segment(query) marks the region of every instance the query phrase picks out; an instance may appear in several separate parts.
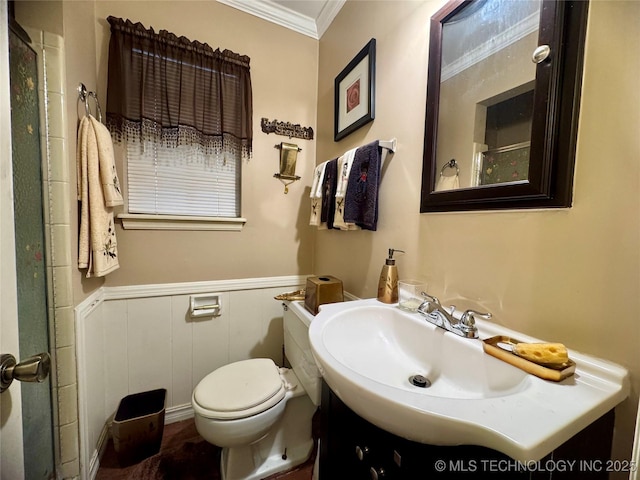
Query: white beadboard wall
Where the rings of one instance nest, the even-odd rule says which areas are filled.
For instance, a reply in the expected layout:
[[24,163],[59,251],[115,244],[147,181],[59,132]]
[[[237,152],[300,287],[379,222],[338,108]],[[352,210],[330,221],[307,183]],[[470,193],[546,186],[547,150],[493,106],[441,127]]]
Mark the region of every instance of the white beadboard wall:
[[[106,446],[109,422],[121,399],[127,395],[158,388],[167,388],[166,407],[167,423],[192,416],[191,395],[194,388],[203,377],[217,368],[231,362],[248,358],[267,357],[281,365],[283,355],[282,302],[273,299],[276,295],[301,288],[305,283],[307,275],[269,278],[122,287],[103,287],[75,308],[77,343],[78,387],[82,478],[94,478],[99,465],[100,450]],[[219,294],[221,302],[221,316],[192,319],[189,315],[190,295],[204,293]]]

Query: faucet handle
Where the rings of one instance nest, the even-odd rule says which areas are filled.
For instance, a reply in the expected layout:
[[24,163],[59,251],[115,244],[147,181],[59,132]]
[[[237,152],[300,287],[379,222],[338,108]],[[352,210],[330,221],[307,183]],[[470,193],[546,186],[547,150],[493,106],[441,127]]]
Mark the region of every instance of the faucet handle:
[[[427,314],[436,309],[441,309],[447,313],[452,317],[456,309],[455,305],[449,305],[448,310],[443,306],[438,298],[423,291],[421,294],[425,299],[422,303],[418,309],[424,311],[425,306],[429,307]],[[432,308],[432,304],[434,305]]]
[[435,297],[430,295],[422,290],[421,295],[424,299],[417,309],[417,313],[418,312],[424,315],[427,315],[437,308],[440,304],[439,300]]
[[424,298],[425,296],[426,301],[433,303],[439,306],[441,306],[441,304],[438,298],[427,293],[423,291],[421,294]]
[[486,320],[492,319],[492,313],[482,313],[472,310],[466,310],[463,314],[460,321],[463,325],[468,326],[475,326],[475,318],[480,318]]

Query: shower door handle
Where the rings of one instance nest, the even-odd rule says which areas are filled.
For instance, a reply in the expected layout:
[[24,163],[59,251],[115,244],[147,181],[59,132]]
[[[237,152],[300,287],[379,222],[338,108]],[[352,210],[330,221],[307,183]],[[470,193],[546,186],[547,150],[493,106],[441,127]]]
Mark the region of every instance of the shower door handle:
[[43,382],[49,374],[51,365],[51,360],[50,356],[46,351],[28,358],[17,364],[15,357],[10,354],[4,354],[0,355],[0,393],[6,390],[10,386],[14,379],[19,381],[30,382]]

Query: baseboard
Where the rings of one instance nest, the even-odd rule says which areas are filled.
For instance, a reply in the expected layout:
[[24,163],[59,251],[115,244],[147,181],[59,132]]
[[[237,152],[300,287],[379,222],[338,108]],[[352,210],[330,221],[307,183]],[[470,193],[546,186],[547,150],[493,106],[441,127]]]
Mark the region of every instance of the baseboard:
[[189,419],[194,417],[194,412],[191,404],[182,404],[184,405],[175,406],[167,408],[165,412],[165,424],[169,424],[178,422]]
[[87,475],[88,475],[88,478],[92,480],[96,478],[100,465],[100,461],[106,449],[108,443],[110,427],[108,422],[103,428],[96,446],[96,450],[92,454]]

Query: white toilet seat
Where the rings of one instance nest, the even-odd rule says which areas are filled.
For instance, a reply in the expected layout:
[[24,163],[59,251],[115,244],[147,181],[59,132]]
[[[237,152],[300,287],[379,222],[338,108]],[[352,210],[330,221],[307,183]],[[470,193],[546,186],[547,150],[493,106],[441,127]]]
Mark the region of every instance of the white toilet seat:
[[278,366],[271,359],[260,358],[240,361],[229,364],[219,368],[205,377],[196,387],[193,393],[193,402],[194,410],[201,416],[212,419],[227,420],[240,419],[259,414],[271,408],[285,398],[286,388]]

